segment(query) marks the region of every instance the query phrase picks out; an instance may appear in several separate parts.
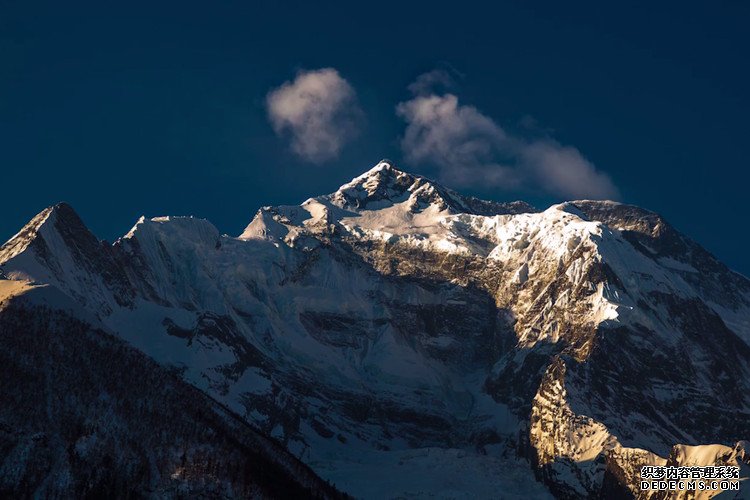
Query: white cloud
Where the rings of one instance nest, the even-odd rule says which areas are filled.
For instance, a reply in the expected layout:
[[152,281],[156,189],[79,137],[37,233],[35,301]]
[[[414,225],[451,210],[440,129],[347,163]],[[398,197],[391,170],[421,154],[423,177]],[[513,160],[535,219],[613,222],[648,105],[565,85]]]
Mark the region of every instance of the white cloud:
[[417,79],[408,86],[409,91],[416,95],[429,94],[439,89],[448,90],[455,88],[455,82],[453,76],[446,69],[435,69],[433,70],[422,74],[417,77]]
[[570,146],[564,146],[551,139],[544,139],[525,143],[520,150],[522,165],[526,165],[535,176],[538,183],[548,192],[570,198],[619,199],[619,192],[608,175],[597,170],[594,165],[583,156],[578,149]]
[[397,106],[397,114],[408,123],[401,145],[407,160],[417,163],[432,163],[441,168],[441,176],[457,185],[469,185],[488,181],[495,185],[506,185],[517,186],[519,180],[514,169],[504,165],[499,161],[509,139],[504,130],[474,107],[459,105],[457,97],[451,94],[418,96]]
[[[508,133],[493,120],[474,107],[460,104],[456,95],[449,93],[440,95],[424,93],[425,85],[415,83],[411,88],[415,96],[397,106],[396,113],[408,123],[401,144],[406,160],[418,163],[433,164],[439,168],[442,179],[458,185],[472,185],[495,186],[511,189],[527,186],[535,186],[555,195],[570,198],[616,198],[620,195],[609,177],[601,172],[574,147],[565,146],[552,139],[547,138],[530,140]],[[425,77],[421,83],[429,81],[431,77]]]
[[269,119],[277,135],[289,136],[292,150],[299,156],[313,163],[320,163],[338,157],[344,145],[358,135],[362,112],[358,105],[355,90],[334,68],[299,72],[294,80],[286,82],[268,94],[266,102]]

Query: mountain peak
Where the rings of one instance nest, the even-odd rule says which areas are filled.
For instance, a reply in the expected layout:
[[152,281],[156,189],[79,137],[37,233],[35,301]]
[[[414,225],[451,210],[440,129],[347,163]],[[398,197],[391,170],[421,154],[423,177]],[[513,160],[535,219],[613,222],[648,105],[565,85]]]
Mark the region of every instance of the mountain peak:
[[44,209],[34,217],[15,235],[0,247],[0,265],[7,266],[10,261],[25,254],[30,250],[33,258],[46,262],[50,261],[53,255],[65,249],[72,249],[76,253],[96,254],[101,243],[89,230],[74,209],[67,203],[61,202]]
[[64,201],[62,201],[55,204],[50,207],[47,208],[52,211],[59,212],[76,213],[72,206],[68,203]]
[[346,183],[333,193],[308,199],[299,206],[262,207],[238,238],[243,239],[294,239],[301,229],[318,231],[356,215],[358,220],[350,223],[356,226],[363,225],[380,230],[400,224],[405,228],[412,226],[414,215],[425,214],[449,216],[461,214],[489,216],[537,212],[535,208],[524,202],[501,202],[487,201],[460,194],[420,175],[409,173],[396,167],[392,161],[383,159],[370,169]]
[[380,160],[376,165],[362,175],[366,175],[378,172],[399,173],[407,173],[398,169],[393,161],[383,158],[385,159]]
[[366,177],[375,174],[379,172],[390,173],[407,173],[398,169],[394,161],[387,159],[382,159],[374,166],[356,178]]
[[386,195],[388,190],[401,187],[409,187],[420,177],[409,174],[396,168],[393,163],[388,160],[382,160],[369,170],[354,178],[349,182],[342,185],[336,192],[355,197],[357,192],[367,192],[371,197],[379,192]]
[[341,208],[358,211],[363,210],[376,210],[400,203],[409,202],[411,211],[420,211],[429,206],[435,206],[441,211],[446,210],[452,213],[465,213],[477,215],[495,215],[526,212],[536,212],[534,208],[524,202],[505,203],[481,200],[473,197],[462,195],[432,180],[420,175],[409,173],[396,167],[392,161],[383,159],[372,168],[343,185],[335,192],[322,198]]
[[23,252],[27,248],[36,240],[40,234],[43,238],[45,233],[58,230],[63,227],[77,231],[81,229],[88,231],[78,215],[68,203],[61,202],[44,209],[31,219],[23,228],[0,247],[0,264],[4,263]]

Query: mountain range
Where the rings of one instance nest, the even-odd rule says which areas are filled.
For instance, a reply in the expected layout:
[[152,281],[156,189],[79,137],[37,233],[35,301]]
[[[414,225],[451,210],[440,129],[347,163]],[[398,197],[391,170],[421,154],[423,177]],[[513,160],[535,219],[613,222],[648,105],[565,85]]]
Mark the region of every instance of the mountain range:
[[153,496],[379,498],[436,496],[446,498],[667,498],[663,493],[641,491],[639,471],[643,465],[739,465],[744,478],[750,473],[750,291],[750,280],[733,271],[654,212],[610,201],[573,200],[540,211],[524,202],[499,203],[466,196],[384,161],[332,193],[292,206],[261,207],[239,237],[223,235],[208,221],[192,217],[143,217],[113,244],[98,240],[69,205],[62,203],[43,210],[0,249],[0,494],[53,496]]

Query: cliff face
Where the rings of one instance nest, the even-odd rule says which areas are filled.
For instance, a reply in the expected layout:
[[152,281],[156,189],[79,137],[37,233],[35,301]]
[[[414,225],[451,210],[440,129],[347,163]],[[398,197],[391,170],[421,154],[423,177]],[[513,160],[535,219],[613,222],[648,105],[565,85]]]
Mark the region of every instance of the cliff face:
[[574,201],[538,212],[523,202],[493,203],[466,197],[383,163],[331,194],[309,199],[299,206],[263,207],[238,239],[221,235],[208,221],[192,218],[145,218],[113,245],[100,244],[67,205],[45,210],[0,250],[0,269],[9,279],[51,284],[76,306],[75,316],[128,343],[275,438],[319,473],[351,493],[367,497],[443,492],[485,497],[500,490],[521,497],[553,494],[560,497],[638,495],[638,470],[646,464],[681,463],[680,447],[720,444],[737,451],[728,461],[748,460],[739,441],[750,437],[750,283],[649,211],[610,202]]

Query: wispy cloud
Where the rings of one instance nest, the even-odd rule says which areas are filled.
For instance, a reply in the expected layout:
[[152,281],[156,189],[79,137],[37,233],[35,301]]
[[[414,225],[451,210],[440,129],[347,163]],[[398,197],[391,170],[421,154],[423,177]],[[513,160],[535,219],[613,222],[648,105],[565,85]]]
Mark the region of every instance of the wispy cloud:
[[441,91],[449,91],[455,88],[456,84],[454,77],[455,70],[438,68],[418,76],[408,87],[409,91],[415,95],[423,95]]
[[318,163],[337,158],[345,144],[358,135],[362,116],[353,87],[332,68],[298,72],[294,81],[288,81],[269,93],[266,100],[268,117],[277,135],[288,137],[293,151],[302,158],[314,163]]
[[574,147],[563,145],[549,137],[528,139],[506,131],[491,118],[472,106],[460,104],[456,94],[433,92],[428,84],[442,81],[432,72],[424,75],[409,87],[414,97],[397,105],[396,112],[408,125],[400,144],[408,161],[438,166],[442,179],[458,185],[488,185],[511,189],[526,187],[536,187],[554,195],[570,198],[619,198],[619,193],[609,176],[599,170]]

